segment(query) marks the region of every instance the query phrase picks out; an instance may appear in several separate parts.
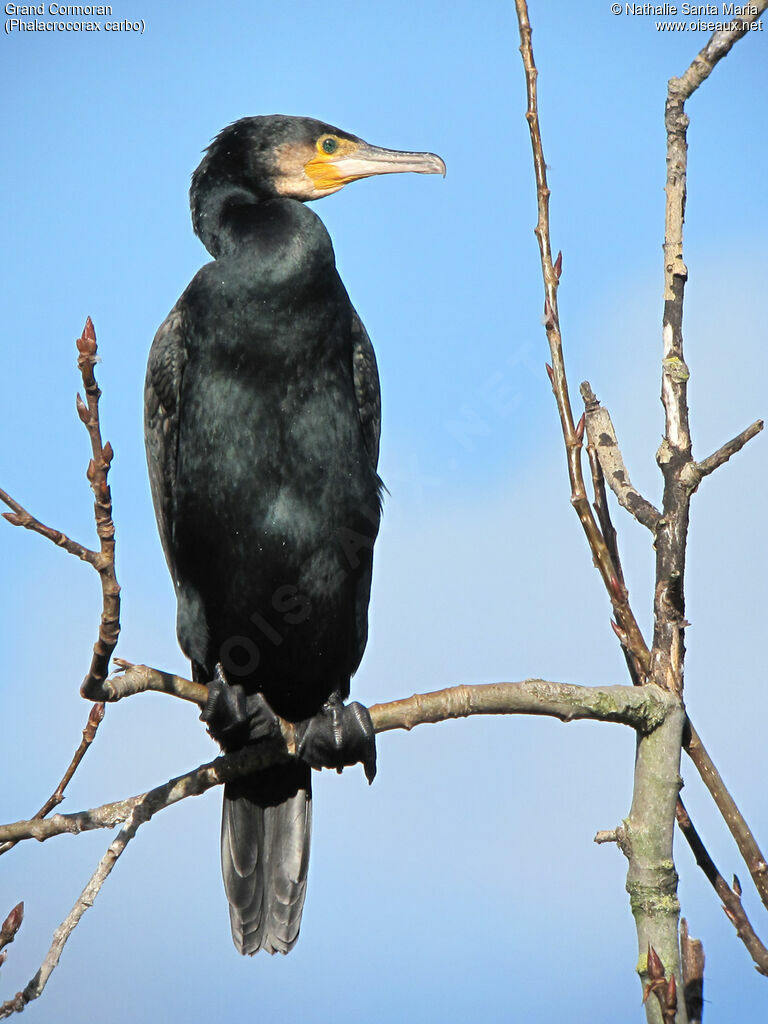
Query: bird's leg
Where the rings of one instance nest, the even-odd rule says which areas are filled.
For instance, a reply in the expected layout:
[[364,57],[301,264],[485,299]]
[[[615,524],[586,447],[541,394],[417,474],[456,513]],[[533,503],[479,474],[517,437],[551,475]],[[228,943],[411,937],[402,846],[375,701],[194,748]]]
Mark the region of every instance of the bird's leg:
[[279,732],[278,719],[261,693],[246,694],[242,685],[228,682],[221,665],[216,663],[214,677],[208,684],[209,696],[208,701],[199,718],[206,723],[210,735],[226,750],[232,750]]
[[369,712],[364,706],[356,702],[344,706],[339,692],[334,692],[316,715],[296,725],[297,751],[302,760],[316,768],[335,768],[340,772],[341,768],[362,762],[369,784],[376,775],[376,756],[375,735]]

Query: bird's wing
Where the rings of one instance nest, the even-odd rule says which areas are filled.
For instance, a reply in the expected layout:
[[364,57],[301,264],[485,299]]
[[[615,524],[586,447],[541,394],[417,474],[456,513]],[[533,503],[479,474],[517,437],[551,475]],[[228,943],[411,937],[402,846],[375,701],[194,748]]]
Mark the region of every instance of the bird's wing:
[[172,561],[172,528],[179,427],[179,412],[181,384],[186,357],[184,311],[178,303],[157,331],[149,355],[145,385],[145,441],[151,489],[161,541],[172,575],[175,579]]
[[374,350],[367,332],[356,311],[353,310],[352,321],[353,361],[353,377],[358,409],[366,446],[375,469],[378,464],[381,420],[381,401],[378,370]]
[[[353,355],[353,378],[358,410],[366,448],[374,471],[378,464],[381,422],[381,400],[378,370],[374,350],[368,334],[357,313],[353,308],[352,323]],[[371,532],[371,546],[367,553],[367,567],[361,568],[356,590],[356,604],[355,619],[356,625],[354,670],[360,662],[367,643],[368,627],[368,609],[371,585],[373,541],[378,531],[383,483],[377,474],[378,508],[368,510],[369,526]]]

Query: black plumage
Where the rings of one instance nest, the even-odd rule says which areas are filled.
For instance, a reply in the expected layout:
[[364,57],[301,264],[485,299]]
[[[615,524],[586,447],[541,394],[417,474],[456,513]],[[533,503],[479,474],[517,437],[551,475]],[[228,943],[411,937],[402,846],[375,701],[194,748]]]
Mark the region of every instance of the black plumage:
[[[396,170],[445,171],[438,157],[377,149],[329,125],[306,118],[275,116],[242,119],[219,133],[193,176],[190,197],[194,229],[215,259],[198,272],[158,331],[149,356],[145,396],[145,431],[150,480],[160,535],[177,594],[177,636],[198,680],[211,683],[211,705],[203,717],[224,749],[236,749],[257,737],[263,697],[275,713],[297,722],[328,715],[329,735],[345,746],[349,710],[341,707],[366,645],[373,548],[379,524],[381,483],[377,474],[380,425],[379,381],[373,347],[337,273],[332,244],[324,225],[303,202],[332,193],[354,178]],[[243,953],[288,951],[297,939],[304,897],[311,825],[310,765],[322,759],[307,740],[307,757],[226,786],[222,827],[222,866],[235,944]],[[362,709],[351,718],[373,744]]]

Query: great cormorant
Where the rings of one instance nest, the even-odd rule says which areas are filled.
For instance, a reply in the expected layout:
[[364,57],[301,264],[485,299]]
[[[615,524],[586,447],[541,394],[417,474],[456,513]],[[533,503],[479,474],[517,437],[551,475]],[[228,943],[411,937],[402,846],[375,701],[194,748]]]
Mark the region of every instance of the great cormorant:
[[243,953],[290,951],[298,934],[305,892],[311,822],[311,766],[341,766],[362,760],[370,781],[375,771],[375,744],[368,712],[358,704],[343,706],[366,644],[373,545],[379,527],[381,482],[377,474],[380,427],[379,381],[373,347],[337,273],[332,244],[324,225],[304,203],[331,194],[354,179],[391,172],[445,173],[439,156],[379,149],[346,132],[314,119],[278,115],[244,118],[224,129],[214,140],[192,177],[190,200],[194,229],[214,259],[198,272],[156,334],[149,357],[145,394],[145,432],[151,487],[160,535],[177,596],[177,635],[196,679],[209,684],[210,701],[201,718],[225,750],[236,750],[270,731],[275,713],[298,723],[300,758],[225,786],[221,842],[222,868],[235,946]]

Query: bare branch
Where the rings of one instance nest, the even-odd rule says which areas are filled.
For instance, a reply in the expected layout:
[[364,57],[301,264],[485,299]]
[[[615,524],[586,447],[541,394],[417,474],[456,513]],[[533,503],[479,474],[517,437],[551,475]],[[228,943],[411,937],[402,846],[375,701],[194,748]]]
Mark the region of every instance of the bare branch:
[[693,725],[689,719],[684,738],[684,748],[690,757],[713,798],[737,844],[764,905],[768,908],[768,865],[751,831],[709,755]]
[[553,265],[549,220],[549,190],[539,121],[537,93],[537,72],[532,51],[532,34],[526,0],[515,0],[521,40],[520,50],[525,70],[528,106],[525,116],[529,126],[537,191],[538,219],[534,232],[538,240],[545,294],[544,321],[552,362],[547,368],[558,408],[566,451],[571,490],[571,502],[579,517],[597,568],[603,580],[618,624],[638,669],[637,676],[644,682],[650,665],[649,651],[629,603],[626,588],[621,584],[607,545],[590,507],[584,483],[581,461],[581,436],[574,423],[563,357],[557,295],[562,266],[561,255]]
[[[377,733],[400,728],[407,730],[418,724],[433,723],[476,714],[525,714],[557,717],[564,721],[588,718],[611,721],[619,721],[645,731],[656,727],[660,722],[641,696],[626,696],[633,691],[622,686],[602,688],[552,682],[540,679],[530,679],[522,682],[455,686],[401,700],[371,706],[369,710]],[[124,673],[109,680],[109,686],[115,684],[112,701],[149,690],[166,693],[205,707],[208,699],[208,688],[204,685],[142,665],[135,665],[116,659]]]
[[588,382],[584,381],[581,386],[580,391],[585,404],[587,434],[590,445],[594,447],[602,470],[608,483],[621,505],[626,509],[643,525],[654,534],[662,514],[633,487],[620,450],[610,415],[607,409],[600,405]]
[[[103,703],[96,703],[91,707],[86,725],[83,730],[82,739],[67,769],[54,792],[34,816],[35,819],[42,819],[55,807],[63,801],[66,788],[94,739],[98,728],[104,716],[105,710]],[[0,855],[4,854],[15,845],[14,840],[0,845]]]
[[684,917],[681,922],[681,938],[682,968],[684,984],[684,999],[688,1015],[689,1024],[701,1024],[703,1011],[703,980],[705,961],[702,941],[689,937],[687,921]]
[[698,463],[693,462],[686,465],[682,473],[682,482],[690,489],[691,493],[695,492],[701,480],[725,463],[743,448],[745,444],[763,430],[764,423],[759,419],[707,458]]
[[[616,572],[616,583],[620,593],[625,597],[627,596],[626,587],[620,557],[616,531],[612,523],[606,492],[603,472],[594,445],[590,443],[586,446],[592,476],[594,495],[593,506],[597,515],[601,531],[611,556]],[[628,646],[628,637],[612,619],[611,624],[619,640],[632,683],[636,686],[642,685],[643,669],[633,655]],[[586,417],[582,416],[581,424],[586,424]]]
[[620,843],[620,837],[619,828],[608,830],[599,830],[596,834],[593,840],[597,845],[616,843]]
[[[370,712],[375,731],[379,733],[475,715],[498,714],[533,714],[555,717],[564,722],[587,719],[625,724],[644,734],[658,728],[675,705],[664,692],[655,687],[614,686],[601,688],[536,680],[522,682],[453,687],[371,707]],[[32,838],[42,841],[57,835],[112,827],[124,821],[140,803],[153,807],[153,813],[182,799],[200,794],[231,779],[260,770],[295,754],[294,726],[280,719],[281,736],[272,742],[250,746],[235,753],[219,757],[146,793],[81,812],[19,822],[0,826],[0,842]]]
[[675,83],[674,89],[683,102],[708,78],[715,66],[730,50],[735,43],[749,31],[749,25],[758,20],[768,6],[768,0],[755,0],[747,6],[754,9],[755,13],[740,15],[733,20],[728,28],[714,33],[681,78],[670,80]]
[[82,696],[98,702],[109,698],[101,693],[101,685],[107,677],[109,662],[119,634],[120,592],[115,573],[115,533],[108,476],[113,454],[111,444],[102,442],[99,415],[100,390],[95,379],[94,366],[98,361],[96,337],[92,322],[88,316],[81,338],[77,338],[78,362],[86,395],[86,403],[77,395],[77,413],[88,430],[93,454],[86,473],[95,497],[94,513],[100,545],[98,552],[87,548],[58,531],[40,522],[4,491],[0,489],[0,499],[13,510],[2,515],[10,523],[38,533],[95,568],[101,579],[103,605],[98,638],[96,642],[90,667],[81,687]]
[[0,489],[0,500],[14,511],[10,513],[2,513],[2,517],[13,526],[18,526],[39,534],[71,554],[93,565],[97,557],[97,553],[73,540],[63,533],[42,523],[33,516],[4,490]]
[[41,995],[51,974],[58,964],[64,946],[85,912],[91,906],[118,859],[141,825],[152,817],[153,811],[139,804],[132,811],[127,823],[110,845],[70,912],[54,934],[52,943],[39,969],[27,985],[11,999],[0,1005],[0,1019],[6,1018],[17,1012],[22,1012],[27,1005]]
[[150,807],[152,814],[191,796],[198,796],[210,789],[243,775],[258,771],[287,759],[295,749],[292,725],[282,722],[282,735],[274,740],[245,748],[235,753],[219,757],[149,791],[136,796],[105,804],[91,810],[66,815],[56,814],[48,818],[23,821],[0,827],[0,839],[22,839],[33,838],[42,841],[61,834],[75,834],[102,828],[111,828],[126,821],[138,806]]
[[[438,722],[476,714],[525,714],[555,717],[565,722],[587,719],[625,723],[645,734],[661,725],[673,704],[655,687],[637,688],[629,686],[591,687],[533,679],[518,683],[501,683],[453,687],[385,704],[371,706],[369,710],[377,733],[395,729],[410,729],[415,725]],[[653,696],[650,702],[643,697],[651,692]]]
[[663,517],[656,533],[656,585],[654,606],[653,675],[656,682],[682,694],[685,646],[684,581],[690,498],[692,491],[689,479],[692,459],[687,394],[688,369],[684,359],[682,326],[684,295],[688,272],[683,259],[683,228],[686,198],[688,117],[684,108],[685,102],[767,6],[768,0],[760,0],[754,7],[756,13],[738,17],[727,30],[715,33],[682,76],[669,80],[665,114],[665,126],[667,138],[667,166],[665,218],[663,348],[661,396],[665,411],[665,436],[657,456],[664,479]]
[[738,935],[750,954],[758,971],[762,974],[768,976],[768,951],[756,934],[743,908],[739,892],[732,889],[723,878],[705,847],[682,802],[678,800],[676,816],[679,827],[690,847],[698,864],[722,901],[725,913],[734,926]]
[[[604,538],[614,565],[619,582],[624,585],[624,577],[618,547],[617,533],[611,519],[607,498],[604,473],[594,443],[588,441],[587,452],[592,478],[594,499],[593,506],[597,517],[601,532]],[[582,416],[580,423],[586,424],[586,417]]]
[[[407,730],[418,724],[433,723],[472,714],[537,714],[557,717],[564,721],[589,718],[624,722],[646,732],[658,724],[657,712],[663,715],[663,701],[660,710],[644,700],[645,689],[629,700],[624,686],[601,689],[527,679],[524,683],[501,683],[478,686],[458,686],[370,707],[376,733],[399,728]],[[114,701],[146,691],[162,692],[205,707],[208,697],[207,686],[170,673],[116,659],[122,674],[111,677],[104,686],[110,687],[110,700]],[[0,827],[0,839],[35,838],[41,840],[66,832],[76,833],[96,828],[112,827],[124,820],[134,803],[147,795],[142,794],[129,800],[104,805],[91,811],[52,818],[45,824],[22,822]],[[740,834],[752,835],[706,752],[696,732],[690,727],[696,740],[685,747],[715,794],[718,804],[727,809],[726,822],[739,822]],[[186,792],[184,780],[196,773],[175,780],[182,788],[174,790],[173,802],[197,791]],[[599,834],[598,842],[616,842],[616,831]],[[283,738],[289,743],[292,735],[290,723],[282,722]],[[224,779],[215,774],[204,788],[218,784]],[[754,863],[760,863],[757,845],[751,848]],[[212,763],[227,771],[226,759],[219,759]],[[611,695],[611,703],[602,704],[605,693]],[[652,688],[651,692],[658,698],[658,691]]]
[[113,453],[110,443],[102,443],[99,415],[99,400],[101,393],[94,376],[94,366],[98,360],[96,337],[92,322],[88,316],[81,338],[77,339],[78,363],[86,395],[86,403],[78,396],[77,405],[78,413],[90,436],[92,455],[87,474],[94,496],[94,513],[100,545],[99,557],[94,563],[101,580],[103,605],[98,638],[95,644],[90,668],[81,686],[81,695],[92,700],[103,700],[100,690],[109,670],[109,661],[118,639],[120,628],[120,591],[115,572],[115,531],[112,515],[112,502],[108,479]]
[[[185,798],[196,795],[239,776],[249,774],[295,755],[295,736],[292,724],[280,721],[281,736],[219,758],[146,793],[78,814],[60,815],[0,827],[0,840],[17,841],[26,837],[44,840],[58,834],[79,832],[126,822],[68,915],[54,935],[53,942],[39,970],[24,989],[0,1007],[0,1019],[22,1011],[27,1004],[41,995],[68,939],[87,909],[91,906],[114,865],[140,826],[157,812]],[[629,724],[643,732],[662,725],[668,712],[678,710],[668,695],[652,686],[594,688],[536,680],[516,684],[504,683],[481,686],[459,686],[372,707],[370,713],[377,733],[399,728],[408,730],[418,725],[477,714],[521,713],[545,714],[567,721],[585,718]]]
[[137,665],[115,657],[114,662],[119,671],[104,682],[103,689],[110,694],[106,699],[113,702],[134,694],[149,691],[165,693],[196,704],[204,709],[208,699],[208,689],[205,685],[168,673],[157,670],[144,665]]

